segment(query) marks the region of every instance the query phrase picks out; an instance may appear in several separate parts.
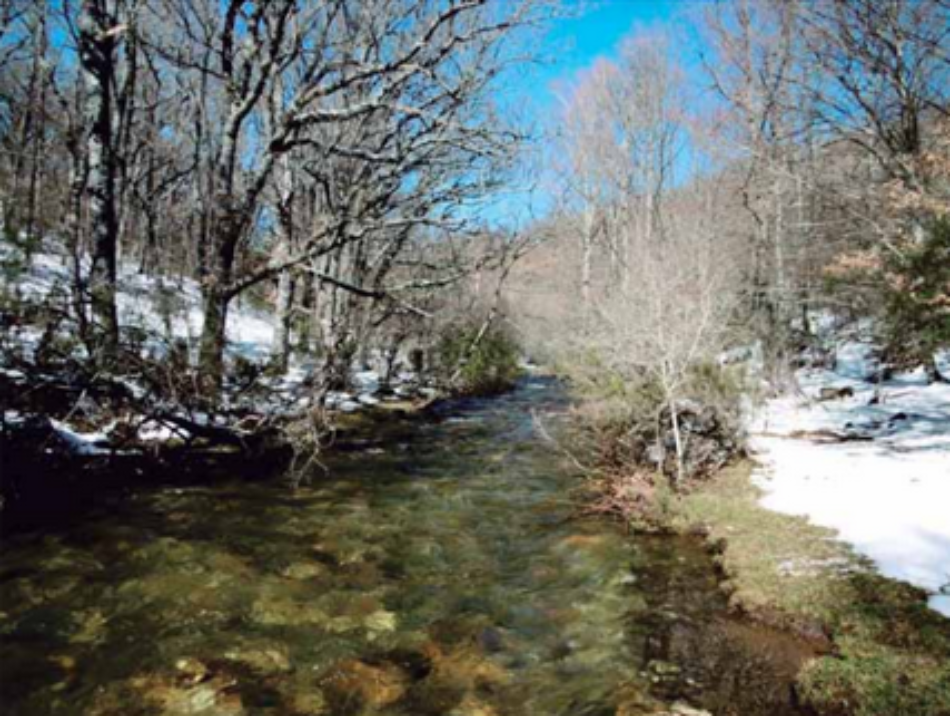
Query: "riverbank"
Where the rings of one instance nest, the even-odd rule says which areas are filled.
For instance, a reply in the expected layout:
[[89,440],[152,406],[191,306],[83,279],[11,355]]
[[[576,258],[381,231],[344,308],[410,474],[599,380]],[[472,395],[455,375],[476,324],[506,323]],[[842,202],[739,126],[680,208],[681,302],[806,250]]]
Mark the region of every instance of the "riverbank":
[[[118,447],[110,444],[106,435],[74,431],[57,420],[36,416],[22,419],[16,430],[5,422],[0,434],[0,534],[7,536],[29,530],[59,531],[92,510],[133,498],[137,492],[165,487],[207,487],[240,479],[250,483],[271,480],[276,475],[286,474],[295,457],[291,447],[263,432],[243,434],[241,441],[229,442],[186,438],[184,434],[167,433],[150,442],[130,440]],[[444,398],[394,398],[361,405],[360,410],[335,411],[317,459],[325,459],[329,453],[344,453],[371,450],[390,439],[390,432],[405,430],[405,426],[427,419]],[[309,471],[312,475],[322,474],[316,462]]]
[[927,608],[927,595],[922,589],[877,574],[872,564],[835,539],[835,533],[801,518],[772,512],[760,506],[761,491],[752,482],[753,463],[746,461],[726,469],[718,478],[682,496],[673,511],[672,526],[683,532],[702,532],[717,555],[732,608],[752,618],[799,634],[811,640],[824,654],[810,661],[798,676],[798,694],[804,702],[822,714],[861,716],[942,716],[950,713],[950,621]]

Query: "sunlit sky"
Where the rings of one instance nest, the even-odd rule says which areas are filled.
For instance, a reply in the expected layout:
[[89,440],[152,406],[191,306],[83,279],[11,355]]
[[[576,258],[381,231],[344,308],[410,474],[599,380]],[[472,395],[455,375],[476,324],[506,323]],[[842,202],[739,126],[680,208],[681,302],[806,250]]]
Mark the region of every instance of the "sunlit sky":
[[[526,74],[508,86],[506,94],[516,103],[517,111],[529,114],[528,121],[543,125],[558,111],[557,98],[560,91],[577,77],[578,73],[591,66],[600,58],[611,58],[624,38],[636,31],[672,24],[682,13],[712,0],[563,0],[564,16],[554,21],[539,39],[540,46],[536,48],[542,60]],[[506,224],[524,209],[526,198],[514,192],[495,204],[488,212],[492,219]],[[548,204],[542,191],[533,193],[534,200],[530,202],[542,214]],[[687,62],[692,49],[684,44],[682,48],[683,60]],[[684,34],[683,43],[689,42]],[[674,32],[674,41],[679,38]]]
[[610,56],[623,38],[636,29],[643,29],[673,21],[680,12],[703,0],[596,0],[592,2],[581,0],[564,0],[564,7],[569,16],[556,20],[544,39],[544,50],[548,55],[546,64],[537,72],[537,82],[531,92],[542,105],[561,82],[569,81],[577,72],[594,63],[599,57]]

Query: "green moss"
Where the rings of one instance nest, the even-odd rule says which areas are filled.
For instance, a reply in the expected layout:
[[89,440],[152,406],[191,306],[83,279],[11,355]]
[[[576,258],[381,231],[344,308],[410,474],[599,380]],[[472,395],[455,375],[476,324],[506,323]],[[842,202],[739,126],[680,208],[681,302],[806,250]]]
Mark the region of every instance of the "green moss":
[[813,660],[798,678],[802,697],[820,713],[865,716],[945,716],[950,713],[950,622],[927,608],[923,592],[907,584],[882,577],[843,544],[833,539],[833,533],[798,518],[773,513],[758,506],[759,491],[750,483],[751,465],[747,462],[726,471],[718,480],[681,498],[674,523],[681,529],[706,528],[712,541],[721,547],[720,559],[735,607],[765,620],[814,636],[829,635],[833,646],[829,654]]
[[950,713],[950,668],[931,657],[901,651],[866,640],[845,637],[837,641],[837,645],[841,651],[841,657],[827,657],[814,661],[801,676],[801,692],[805,699],[819,709],[833,713],[843,710],[856,716],[941,716]]

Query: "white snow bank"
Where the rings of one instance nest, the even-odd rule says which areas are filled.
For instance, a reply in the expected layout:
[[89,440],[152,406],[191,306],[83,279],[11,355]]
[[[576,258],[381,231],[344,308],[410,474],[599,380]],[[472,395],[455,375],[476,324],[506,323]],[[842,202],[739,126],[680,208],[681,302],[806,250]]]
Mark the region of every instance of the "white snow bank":
[[[144,275],[131,261],[119,261],[117,304],[120,323],[126,329],[137,328],[143,331],[143,345],[151,355],[163,355],[172,340],[182,341],[196,352],[203,325],[202,295],[199,282],[185,277]],[[55,296],[62,301],[68,300],[74,269],[74,260],[56,240],[49,240],[26,261],[10,244],[0,243],[0,262],[16,259],[25,266],[11,275],[0,271],[0,290],[36,302]],[[229,310],[227,325],[227,355],[261,363],[271,358],[275,335],[275,321],[272,313],[264,307],[257,308],[240,299],[233,302]],[[390,383],[397,395],[377,398],[382,386],[380,370],[362,370],[353,372],[352,383],[358,394],[332,393],[327,405],[345,412],[355,412],[378,404],[382,399],[393,400],[403,397],[432,397],[432,392],[417,385],[418,375],[402,372]],[[316,365],[295,355],[286,374],[271,380],[272,395],[257,406],[275,414],[306,407],[311,390],[308,383]],[[10,326],[0,337],[0,347],[13,348],[26,359],[35,358],[36,349],[43,341],[44,327],[26,324]],[[104,435],[84,436],[63,425],[58,427],[67,443],[86,454],[95,449],[108,450],[95,445],[105,439]],[[139,431],[142,441],[158,442],[175,438],[181,432],[171,426],[148,424]],[[130,379],[123,382],[139,400],[145,397],[146,389]],[[0,372],[9,380],[18,381],[25,378],[23,373],[0,365]],[[83,355],[83,347],[75,346],[76,354]],[[88,272],[88,261],[84,259],[82,270]],[[225,406],[234,407],[225,396]],[[62,335],[69,328],[59,328]]]
[[[138,326],[154,335],[183,340],[196,345],[203,326],[202,298],[199,284],[193,279],[144,275],[133,263],[119,262],[117,306],[121,326]],[[57,291],[67,297],[73,278],[74,260],[53,242],[46,242],[42,250],[32,255],[27,269],[7,286],[5,278],[0,281],[7,290],[14,290],[27,299],[40,300]],[[227,324],[228,352],[257,361],[266,359],[271,353],[274,337],[274,323],[270,314],[248,306],[246,301],[235,301],[230,310]],[[19,338],[29,347],[39,342],[39,335],[23,335]],[[12,247],[0,245],[0,260],[11,255]]]
[[[873,350],[867,345],[846,344],[838,350],[837,370],[802,370],[798,375],[802,395],[769,401],[752,425],[752,446],[762,464],[754,479],[764,490],[763,506],[780,512],[808,516],[814,523],[838,530],[840,536],[873,561],[883,574],[918,585],[931,593],[930,606],[950,617],[950,385],[928,384],[922,371],[876,385],[864,381],[875,371]],[[826,402],[816,401],[822,388],[849,388],[854,395]],[[846,442],[826,442],[815,437],[819,437],[848,436]]]

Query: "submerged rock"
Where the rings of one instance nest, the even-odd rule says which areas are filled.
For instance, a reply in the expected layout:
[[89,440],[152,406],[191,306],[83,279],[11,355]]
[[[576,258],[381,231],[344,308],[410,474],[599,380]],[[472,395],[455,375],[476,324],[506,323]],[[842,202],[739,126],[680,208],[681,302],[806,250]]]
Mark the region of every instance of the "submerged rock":
[[208,567],[216,576],[219,583],[226,580],[236,580],[255,579],[259,574],[245,559],[226,551],[214,551],[204,556],[204,560]]
[[621,705],[616,711],[616,716],[713,716],[710,712],[692,707],[687,704],[679,702],[658,708],[655,704],[649,704],[641,698],[635,698],[630,701]]
[[434,641],[430,641],[422,646],[421,652],[427,664],[425,677],[413,688],[413,702],[420,704],[419,711],[423,713],[446,713],[455,716],[493,716],[496,712],[488,705],[475,698],[476,694],[490,693],[499,687],[509,682],[510,676],[505,669],[487,658],[476,646],[465,644],[447,650]]
[[247,666],[264,675],[272,675],[291,671],[292,667],[286,647],[265,647],[242,649],[234,649],[227,651],[224,655],[225,659]]
[[187,715],[204,716],[242,716],[245,712],[240,695],[223,692],[231,683],[221,678],[198,685],[186,688],[170,685],[162,685],[152,688],[147,694],[148,699],[160,705],[162,715],[173,716],[183,716]]
[[324,690],[334,713],[351,713],[365,707],[377,709],[391,705],[403,699],[407,692],[409,680],[407,674],[396,665],[388,663],[373,665],[357,660],[347,660],[338,664],[324,680]]
[[476,688],[497,686],[508,682],[509,674],[504,668],[487,658],[476,648],[464,646],[445,653],[437,644],[431,642],[424,647],[424,652],[431,664],[432,670],[428,680],[458,687],[465,691],[470,691]]
[[332,633],[341,634],[354,631],[360,628],[360,623],[356,618],[348,616],[339,616],[328,620],[325,626],[326,629]]
[[77,631],[70,637],[69,642],[76,644],[95,644],[104,640],[107,620],[100,610],[95,609],[78,613],[76,615],[78,626]]
[[92,716],[111,716],[128,713],[146,713],[164,716],[244,716],[246,712],[240,696],[232,691],[235,681],[223,675],[209,677],[207,673],[202,674],[200,683],[194,683],[198,661],[191,659],[183,659],[186,673],[171,677],[155,674],[141,675],[123,682],[113,683],[98,692],[93,701],[83,712]]
[[356,562],[345,565],[346,569],[341,572],[340,577],[343,585],[349,588],[369,591],[375,587],[383,581],[384,577],[379,567],[370,562]]
[[321,716],[328,714],[326,701],[322,693],[318,690],[308,690],[307,692],[296,694],[291,700],[293,711],[301,716]]
[[396,630],[397,622],[397,617],[395,613],[383,610],[379,610],[369,615],[364,622],[367,629],[371,632],[391,632]]
[[301,603],[287,599],[261,598],[254,602],[251,612],[251,618],[259,624],[269,626],[314,625],[326,625],[329,619],[326,613],[318,607],[311,604]]
[[182,658],[177,661],[175,665],[176,670],[179,672],[181,680],[186,683],[196,684],[202,682],[208,677],[209,673],[207,666],[199,660],[192,658]]
[[300,562],[289,565],[281,571],[281,575],[286,578],[296,580],[304,580],[313,579],[324,575],[326,572],[325,568],[320,564],[311,562]]
[[195,547],[191,544],[171,537],[160,537],[135,550],[130,554],[130,558],[134,561],[149,565],[157,565],[163,568],[171,566],[186,567],[193,570],[200,567]]
[[647,668],[653,678],[658,679],[676,678],[681,674],[682,670],[679,666],[673,663],[660,660],[655,660],[650,662]]
[[710,712],[700,709],[694,708],[686,704],[680,703],[676,703],[667,711],[659,716],[713,716]]
[[502,634],[499,630],[492,627],[486,627],[479,633],[478,638],[479,646],[487,652],[492,653],[499,652],[504,649],[504,638]]
[[467,695],[463,700],[456,708],[449,712],[449,716],[497,716],[498,712],[492,705],[483,702],[471,695]]

